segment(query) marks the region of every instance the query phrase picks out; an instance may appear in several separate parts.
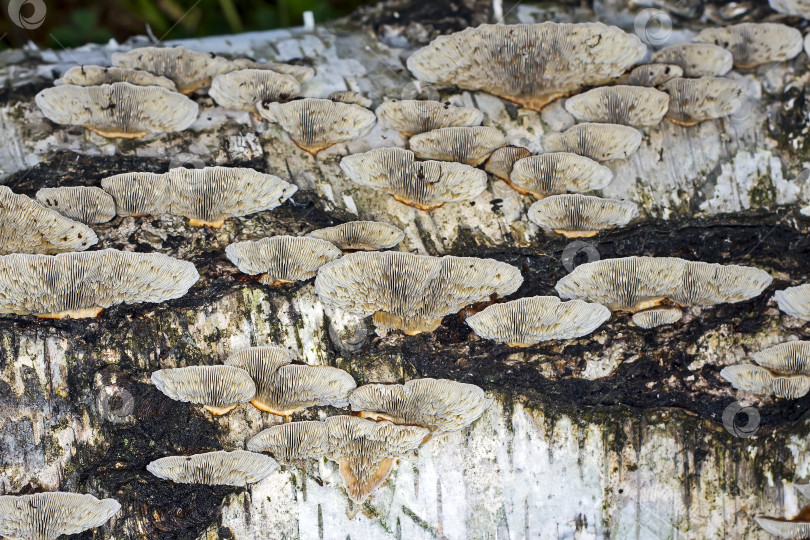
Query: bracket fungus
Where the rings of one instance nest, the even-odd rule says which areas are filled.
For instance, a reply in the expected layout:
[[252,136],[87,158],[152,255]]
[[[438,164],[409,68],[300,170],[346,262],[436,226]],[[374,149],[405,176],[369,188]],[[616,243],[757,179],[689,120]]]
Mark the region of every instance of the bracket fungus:
[[98,239],[94,231],[84,224],[74,221],[22,194],[14,194],[7,186],[0,186],[0,255],[19,253],[53,254],[85,250],[97,243]]
[[[810,538],[810,516],[804,511],[792,519],[787,519],[762,516],[755,516],[754,519],[760,527],[773,536],[785,539],[792,539],[797,540]],[[810,16],[810,10],[807,15]]]
[[683,317],[683,312],[678,307],[662,306],[635,313],[632,316],[632,321],[641,328],[646,329],[656,328],[661,326],[673,324],[679,321]]
[[596,88],[567,99],[565,103],[565,109],[579,121],[619,124],[635,127],[649,127],[659,124],[667,112],[670,97],[665,93],[650,87],[623,85],[616,85]]
[[810,284],[805,284],[776,291],[774,296],[780,310],[789,315],[806,321],[810,321]]
[[345,252],[364,251],[375,251],[393,248],[403,240],[405,235],[402,230],[390,224],[371,221],[353,221],[334,226],[316,230],[307,235],[330,242]]
[[298,82],[302,84],[312,79],[315,73],[314,68],[306,66],[283,63],[267,62],[260,62],[246,58],[239,58],[228,61],[226,68],[227,71],[248,69],[253,69],[270,70],[283,75],[288,75],[294,77]]
[[574,93],[584,87],[601,85],[616,78],[646,54],[646,47],[637,36],[626,33],[619,28],[598,23],[586,23],[576,24],[546,22],[537,24],[499,25],[486,24],[437,38],[408,58],[407,67],[419,80],[472,90],[482,90],[538,111],[556,98]]
[[605,305],[612,310],[636,312],[658,306],[668,300],[682,306],[709,306],[721,303],[734,303],[756,297],[771,284],[772,278],[766,271],[751,267],[690,261],[672,257],[633,257],[606,259],[577,266],[571,273],[559,280],[555,287],[562,298],[583,299]]
[[357,105],[336,102],[326,99],[305,98],[284,103],[262,102],[257,104],[257,109],[261,117],[280,126],[290,137],[295,144],[313,155],[330,146],[365,136],[369,132],[377,120],[373,112]]
[[116,214],[115,199],[101,188],[80,186],[76,187],[42,188],[36,194],[36,199],[39,203],[56,211],[68,218],[76,220],[86,224],[98,224],[108,222],[114,218]]
[[694,41],[702,43],[712,43],[730,51],[733,57],[734,66],[743,69],[751,69],[766,63],[789,60],[795,57],[802,51],[803,39],[801,32],[797,29],[784,24],[774,23],[743,23],[728,26],[704,29],[695,36]]
[[438,433],[458,431],[468,426],[478,419],[492,403],[492,399],[486,397],[483,390],[477,386],[444,379],[423,378],[408,381],[404,384],[369,384],[359,387],[350,394],[349,401],[353,411],[360,412],[361,417],[377,421],[385,419],[396,424],[415,425],[427,428],[432,433]]
[[174,47],[147,47],[137,48],[130,51],[113,53],[112,58],[112,64],[117,67],[142,70],[165,77],[174,82],[179,92],[189,94],[198,89],[209,86],[213,77],[229,70],[228,61],[224,58],[208,53],[191,50],[180,46]]
[[600,162],[626,158],[637,150],[641,144],[642,136],[640,131],[632,127],[616,124],[590,123],[580,123],[563,132],[553,132],[546,134],[542,141],[546,152],[569,152],[581,155]]
[[327,98],[332,101],[348,104],[357,105],[364,108],[370,108],[372,104],[372,100],[357,92],[347,90],[345,91],[338,91],[330,93]]
[[601,189],[607,186],[613,180],[613,174],[610,169],[589,158],[568,152],[550,152],[524,158],[517,161],[512,168],[509,183],[515,190],[523,194],[530,194],[538,198],[569,192],[584,192]]
[[486,163],[484,169],[485,171],[510,184],[512,170],[517,161],[531,156],[531,152],[527,149],[523,147],[513,146],[506,146],[495,150]]
[[490,259],[448,256],[436,257],[400,252],[358,252],[324,265],[319,271],[315,284],[316,293],[324,304],[361,316],[372,316],[379,335],[384,335],[391,330],[398,329],[409,335],[433,331],[439,326],[444,316],[456,313],[467,305],[487,299],[493,295],[506,296],[516,291],[523,281],[520,271],[511,265]]
[[114,499],[106,499],[100,500],[90,495],[64,492],[47,492],[30,495],[15,496],[9,495],[0,496],[0,536],[11,539],[40,540],[53,540],[63,535],[75,535],[92,528],[101,526],[111,519],[120,509],[121,505]]
[[36,314],[43,318],[70,318],[96,317],[104,308],[123,303],[132,304],[145,302],[158,303],[183,296],[200,277],[193,264],[158,253],[135,253],[107,249],[99,251],[60,254],[53,256],[16,254],[0,256],[0,314]]
[[476,166],[483,162],[497,149],[506,145],[506,139],[499,129],[490,127],[475,126],[471,127],[461,127],[441,128],[416,135],[409,140],[410,149],[418,158],[457,162],[469,165]]
[[190,169],[179,167],[164,174],[142,173],[125,173],[102,179],[102,187],[115,198],[118,215],[137,216],[169,214],[187,217],[191,226],[203,226],[221,228],[227,218],[243,216],[276,208],[285,202],[297,191],[298,187],[273,175],[261,173],[249,168],[223,167],[207,167],[200,169]]
[[241,450],[231,451],[219,451],[204,453],[188,456],[170,456],[158,459],[148,464],[146,469],[156,477],[177,483],[232,486],[241,487],[258,482],[277,470],[279,466],[274,459],[259,453]]
[[721,370],[720,375],[729,382],[736,389],[760,395],[774,395],[778,397],[789,399],[798,399],[810,392],[810,376],[802,374],[794,374],[774,372],[764,367],[751,364],[739,364],[725,367]]
[[685,77],[719,77],[729,72],[733,66],[733,57],[731,52],[722,47],[713,44],[701,43],[685,43],[666,47],[653,53],[651,59],[655,63],[674,64],[680,66],[683,70]]
[[637,86],[653,87],[657,87],[674,78],[684,77],[684,72],[682,68],[675,64],[668,64],[656,63],[654,64],[648,64],[639,66],[630,71],[628,75],[623,79],[625,84]]
[[391,100],[383,103],[374,111],[382,127],[398,131],[408,137],[442,128],[479,126],[483,120],[483,114],[480,110],[470,107],[458,107],[450,104],[432,100]]
[[258,102],[284,102],[297,96],[301,90],[299,82],[293,76],[280,74],[270,70],[247,69],[233,71],[218,75],[213,78],[208,94],[221,106],[228,109],[250,112],[258,116],[256,108]]
[[630,201],[626,201],[574,194],[562,194],[550,196],[534,203],[529,209],[527,214],[530,220],[544,229],[549,230],[569,238],[592,237],[604,230],[623,226],[630,222],[637,214],[637,205]]
[[139,86],[159,86],[171,91],[176,91],[176,86],[170,79],[141,70],[99,66],[95,65],[80,65],[68,69],[61,78],[54,81],[55,85],[95,86],[120,82],[126,82]]
[[810,376],[810,341],[793,341],[783,343],[773,346],[752,354],[754,361],[759,365],[770,370],[783,373],[798,374]]
[[262,431],[251,438],[247,444],[248,451],[268,453],[275,459],[287,463],[301,460],[320,459],[328,453],[329,443],[328,428],[324,422],[316,421],[300,421],[277,425]]
[[687,127],[695,125],[703,121],[721,118],[736,113],[741,106],[744,89],[739,83],[731,79],[716,77],[704,77],[697,79],[675,78],[666,83],[662,86],[670,94],[670,102],[667,117],[674,123]]
[[260,347],[238,352],[227,359],[225,364],[245,370],[256,383],[256,391],[251,403],[257,408],[265,412],[289,418],[291,414],[312,406],[323,406],[344,407],[348,405],[348,394],[356,387],[356,383],[348,372],[334,367],[291,364],[292,358],[286,349],[274,347]]
[[353,182],[391,194],[397,201],[427,211],[441,206],[446,203],[472,200],[486,190],[487,176],[485,172],[465,164],[436,161],[417,162],[413,152],[399,148],[379,148],[364,153],[354,154],[341,159],[340,167]]
[[486,339],[507,344],[514,347],[527,347],[544,341],[572,339],[590,334],[610,318],[610,310],[604,306],[579,300],[561,302],[557,296],[535,296],[490,306],[466,319],[466,323],[472,328],[475,334]]
[[284,235],[264,238],[256,241],[245,241],[231,244],[226,247],[226,256],[241,272],[251,275],[261,275],[260,282],[271,287],[298,281],[304,281],[316,276],[319,268],[338,257],[343,253],[332,243],[316,238],[287,236]]
[[326,419],[329,439],[329,452],[327,456],[330,460],[337,462],[350,499],[358,504],[364,502],[372,492],[384,483],[394,464],[394,459],[416,450],[430,433],[426,428],[415,426],[402,426],[387,422],[376,422],[353,416],[334,416]]
[[183,131],[197,119],[198,104],[179,93],[156,86],[138,86],[125,82],[95,86],[64,85],[44,89],[36,95],[35,102],[49,120],[61,125],[80,125],[107,138],[140,138],[148,134]]
[[248,372],[243,369],[226,365],[204,365],[159,370],[152,373],[151,378],[157,389],[174,400],[196,404],[203,405],[205,409],[215,415],[222,415],[231,411],[239,404],[251,401],[256,393],[256,385]]

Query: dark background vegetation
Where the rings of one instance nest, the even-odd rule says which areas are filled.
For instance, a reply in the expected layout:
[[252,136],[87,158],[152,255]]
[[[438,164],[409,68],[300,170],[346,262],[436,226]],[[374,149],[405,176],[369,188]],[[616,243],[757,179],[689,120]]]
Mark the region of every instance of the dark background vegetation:
[[147,24],[158,39],[174,39],[206,35],[225,34],[300,25],[304,11],[314,11],[316,23],[346,15],[362,4],[372,3],[376,0],[44,0],[46,14],[43,23],[36,29],[26,30],[15,25],[9,16],[9,5],[13,9],[22,3],[22,17],[29,17],[35,12],[37,0],[0,0],[3,8],[0,14],[0,48],[19,47],[31,40],[40,47],[57,48],[78,46],[88,42],[105,42],[112,38],[122,41],[133,35],[145,35]]

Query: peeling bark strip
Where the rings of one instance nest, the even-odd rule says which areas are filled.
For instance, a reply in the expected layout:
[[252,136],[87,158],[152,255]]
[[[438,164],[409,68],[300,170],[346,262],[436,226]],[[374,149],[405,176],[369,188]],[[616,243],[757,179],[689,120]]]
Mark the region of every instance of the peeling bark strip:
[[[542,232],[526,215],[536,198],[548,192],[542,176],[513,179],[529,196],[490,175],[482,192],[425,212],[352,180],[340,168],[341,158],[381,147],[408,148],[408,140],[393,127],[376,125],[365,136],[321,150],[315,157],[300,149],[280,125],[259,121],[248,111],[225,110],[199,94],[190,94],[201,113],[186,131],[128,140],[107,139],[77,127],[54,125],[36,107],[33,98],[76,63],[110,65],[110,54],[131,48],[90,46],[78,51],[6,51],[0,74],[1,183],[32,199],[41,188],[99,186],[103,177],[133,172],[163,173],[177,165],[249,167],[294,183],[300,190],[276,210],[226,220],[221,229],[190,227],[182,216],[120,217],[93,226],[100,248],[159,253],[194,263],[201,278],[184,297],[158,304],[114,305],[97,319],[40,321],[28,316],[0,317],[0,495],[67,490],[120,501],[121,512],[93,538],[142,538],[267,540],[281,538],[423,539],[532,538],[770,538],[753,516],[793,516],[805,503],[795,486],[810,481],[810,397],[792,400],[737,392],[719,374],[724,367],[752,362],[751,354],[786,341],[810,340],[810,324],[780,311],[773,294],[808,281],[810,219],[799,211],[810,199],[803,163],[809,162],[806,54],[751,70],[732,69],[734,115],[685,128],[668,121],[641,130],[640,148],[628,158],[605,163],[614,177],[599,196],[637,203],[639,216],[626,226],[580,241]],[[476,337],[464,318],[487,308],[488,300],[443,318],[433,333],[377,337],[369,320],[325,310],[309,280],[271,289],[242,273],[225,257],[228,244],[284,235],[299,236],[351,220],[386,222],[404,231],[401,251],[493,259],[520,268],[524,284],[506,300],[554,295],[554,286],[580,263],[636,255],[759,267],[775,278],[761,295],[735,304],[683,309],[681,321],[657,328],[640,329],[628,313],[616,313],[590,335],[515,348]],[[148,473],[146,466],[161,457],[243,449],[250,438],[282,421],[245,405],[220,418],[162,395],[148,380],[159,369],[220,364],[233,352],[272,343],[310,364],[346,369],[358,384],[399,383],[429,377],[478,385],[495,401],[468,429],[434,438],[405,460],[363,506],[351,506],[336,461],[293,462],[248,488],[168,483]],[[352,20],[310,32],[294,29],[172,43],[216,54],[220,62],[245,56],[289,64],[315,77],[300,84],[302,97],[324,98],[335,92],[356,91],[378,107],[388,98],[421,99],[432,96],[456,106],[482,110],[484,126],[502,131],[508,145],[541,154],[545,136],[576,124],[561,99],[534,113],[488,94],[416,84],[404,64],[414,49],[443,34],[490,21],[485,0],[391,1],[363,10],[359,19],[374,30],[373,36]],[[594,13],[562,6],[506,8],[508,24],[546,21],[636,21],[628,31],[655,48],[676,45],[692,31],[773,17],[767,6],[691,4],[677,11],[652,13],[679,30],[665,36],[647,30],[638,9],[616,1]],[[345,414],[347,410],[321,406],[292,414],[295,422]],[[801,28],[794,18],[777,21]]]

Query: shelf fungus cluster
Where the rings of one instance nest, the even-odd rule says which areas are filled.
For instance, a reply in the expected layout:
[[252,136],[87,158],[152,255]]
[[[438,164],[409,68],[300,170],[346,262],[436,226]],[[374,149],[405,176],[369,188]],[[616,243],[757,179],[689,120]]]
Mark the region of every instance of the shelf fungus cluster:
[[117,214],[124,216],[140,216],[169,214],[187,217],[190,225],[221,228],[227,218],[247,215],[276,208],[282,204],[297,191],[297,187],[273,175],[261,173],[249,168],[207,167],[200,169],[188,169],[180,167],[163,174],[145,173],[125,173],[102,179],[102,187],[115,198]]
[[7,186],[0,186],[0,255],[19,253],[36,254],[54,254],[85,250],[99,242],[96,233],[84,224],[73,220],[48,207],[22,194],[14,194]]
[[778,397],[789,399],[797,399],[806,395],[810,390],[810,342],[804,341],[796,341],[779,344],[751,355],[756,364],[741,364],[724,367],[719,374],[737,389],[760,395],[774,395]]
[[506,182],[511,184],[511,175],[514,165],[520,160],[531,156],[531,152],[527,149],[523,147],[509,145],[502,147],[494,151],[484,166],[485,171]]
[[82,126],[105,137],[116,138],[140,138],[148,134],[184,131],[197,119],[198,105],[189,98],[160,86],[138,86],[124,81],[96,86],[63,85],[45,89],[36,95],[35,102],[47,118],[57,124]]
[[523,158],[516,161],[509,174],[508,182],[512,188],[523,194],[529,194],[540,199],[550,195],[564,194],[568,192],[586,192],[601,189],[607,186],[613,180],[613,174],[610,169],[589,158],[568,152],[550,152]]
[[658,125],[664,117],[667,111],[670,97],[665,93],[655,89],[641,86],[618,85],[596,88],[568,99],[565,104],[565,109],[579,121],[628,125],[634,127],[649,127]]
[[701,43],[711,43],[726,49],[732,54],[734,67],[744,69],[751,69],[766,63],[790,60],[798,55],[803,50],[802,35],[798,29],[780,23],[742,23],[723,27],[707,28],[698,33],[694,41]]
[[343,254],[334,244],[314,237],[296,237],[283,235],[265,238],[255,241],[245,241],[231,244],[226,247],[226,256],[242,272],[249,275],[260,275],[259,282],[272,287],[313,278],[322,266]]
[[52,209],[66,217],[87,224],[96,224],[105,223],[113,219],[116,215],[116,207],[114,198],[104,190],[96,187],[89,187],[80,186],[76,187],[42,188],[36,194],[36,199],[39,203]]
[[396,130],[408,137],[443,128],[458,127],[470,127],[479,126],[483,120],[483,113],[476,108],[468,107],[459,107],[446,103],[430,100],[391,100],[383,103],[375,111],[378,121],[383,128]]
[[104,309],[122,303],[131,304],[149,302],[158,303],[183,296],[200,277],[193,264],[158,253],[135,253],[106,249],[100,251],[58,254],[54,256],[19,254],[0,256],[0,314],[37,315],[44,318],[72,318],[95,317]]
[[603,305],[576,300],[562,302],[558,297],[548,296],[536,296],[493,305],[467,318],[466,322],[478,336],[515,347],[527,347],[544,341],[572,339],[590,334],[610,318],[610,310]]
[[547,231],[551,231],[569,238],[594,237],[600,231],[626,225],[637,215],[637,205],[629,201],[616,200],[578,194],[551,195],[534,203],[528,210],[529,219]]
[[361,252],[348,255],[325,265],[319,270],[315,283],[316,292],[323,304],[360,316],[371,316],[380,336],[392,330],[400,330],[410,335],[436,330],[444,316],[456,313],[466,305],[489,299],[492,295],[505,296],[515,292],[524,281],[518,268],[495,260],[453,256],[435,257],[399,252]]
[[424,210],[436,209],[446,203],[472,200],[486,189],[487,177],[486,172],[464,164],[439,161],[416,161],[413,152],[398,148],[382,148],[363,153],[350,155],[341,160],[340,167],[353,182],[388,193],[400,202]]
[[376,117],[372,111],[357,105],[343,103],[325,99],[305,98],[284,103],[263,102],[257,103],[257,109],[261,117],[272,123],[277,123],[289,136],[296,145],[313,155],[333,145],[362,137],[369,133],[376,121]]
[[[724,303],[740,302],[757,296],[772,283],[772,277],[766,272],[756,268],[734,265],[724,265],[686,260],[670,257],[633,257],[609,259],[579,265],[569,274],[560,280],[555,287],[561,297],[567,299],[581,299],[602,304],[615,311],[627,311],[635,314],[651,309],[667,306],[678,309],[689,306],[708,306]],[[663,322],[675,322],[674,311],[657,320]],[[649,325],[656,318],[652,316],[643,323]]]
[[354,379],[345,371],[334,367],[293,364],[293,358],[286,349],[275,347],[254,347],[234,353],[225,361],[227,365],[245,370],[256,383],[256,391],[251,403],[260,410],[289,418],[294,413],[313,406],[347,407],[348,403],[348,394],[357,387]]
[[91,495],[62,492],[47,492],[30,495],[14,496],[10,495],[0,496],[0,536],[13,540],[53,540],[64,535],[76,535],[90,529],[104,525],[120,510],[121,506],[114,498],[100,500]]
[[164,77],[140,70],[112,67],[105,67],[94,65],[80,65],[68,69],[61,78],[54,81],[54,85],[96,86],[121,82],[125,82],[139,86],[159,86],[171,91],[177,91],[175,84],[170,80]]
[[359,251],[378,251],[392,248],[398,245],[404,238],[404,233],[401,229],[389,224],[371,221],[353,221],[334,226],[316,230],[308,234],[309,236],[330,242],[340,249],[345,253]]
[[638,149],[642,140],[642,133],[633,127],[615,124],[592,123],[588,122],[575,125],[563,132],[551,132],[544,136],[543,143],[546,152],[569,152],[581,155],[600,162],[626,158]]
[[471,127],[457,127],[441,128],[413,136],[409,143],[411,151],[420,159],[432,159],[442,161],[458,162],[473,166],[481,164],[497,149],[506,145],[506,140],[503,135],[498,129],[491,127],[475,126]]
[[810,321],[810,283],[793,287],[789,287],[783,290],[776,291],[774,295],[780,310],[793,317],[807,321]]
[[201,405],[214,415],[225,415],[242,403],[250,402],[256,396],[256,385],[247,370],[228,365],[207,365],[158,370],[152,373],[151,379],[157,389],[174,400]]
[[270,474],[276,471],[279,467],[275,460],[262,454],[242,450],[230,451],[218,451],[186,456],[169,456],[155,460],[147,465],[147,471],[159,478],[177,483],[230,486],[242,487],[259,482]]
[[574,24],[545,22],[537,24],[503,25],[484,25],[437,38],[425,47],[415,52],[407,61],[408,68],[420,80],[446,86],[455,85],[462,89],[482,90],[538,111],[554,99],[575,93],[584,87],[601,85],[614,80],[646,54],[646,47],[636,36],[628,34],[616,27],[595,23]]

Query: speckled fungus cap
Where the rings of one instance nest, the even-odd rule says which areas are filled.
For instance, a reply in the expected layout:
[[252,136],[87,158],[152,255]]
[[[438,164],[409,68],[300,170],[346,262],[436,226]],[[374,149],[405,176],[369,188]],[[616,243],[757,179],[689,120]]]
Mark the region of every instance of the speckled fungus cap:
[[371,221],[353,221],[334,226],[316,230],[307,235],[330,242],[345,252],[360,251],[374,251],[387,249],[397,246],[404,238],[404,232],[398,228],[389,224]]
[[188,217],[192,226],[222,227],[227,218],[247,215],[276,208],[285,202],[297,191],[298,187],[272,175],[261,173],[249,168],[207,167],[200,169],[175,168],[164,174],[142,173],[125,173],[102,179],[102,187],[115,198],[117,213],[123,216],[136,216],[170,214]]
[[[810,537],[810,521],[803,519],[796,519],[792,520],[763,516],[755,516],[754,518],[758,525],[767,532],[779,538],[792,539],[801,539]],[[804,15],[810,17],[810,5],[808,5]],[[772,4],[776,1],[771,0]]]
[[717,45],[702,43],[685,43],[666,47],[653,53],[652,62],[659,63],[674,64],[680,66],[683,70],[685,77],[712,77],[725,75],[733,68],[733,57],[731,52]]
[[738,111],[741,106],[744,89],[739,83],[731,79],[716,77],[703,77],[698,79],[690,79],[676,78],[666,83],[662,86],[670,94],[670,103],[667,117],[674,123],[688,127],[703,121],[715,119],[731,115]]
[[693,40],[702,43],[712,43],[730,51],[733,57],[734,66],[738,68],[747,69],[753,68],[765,63],[788,60],[794,58],[802,51],[803,42],[802,33],[797,29],[780,23],[742,23],[729,26],[703,29]]
[[258,102],[284,102],[297,96],[300,92],[300,84],[294,77],[277,73],[271,70],[245,69],[221,74],[214,77],[208,94],[215,100],[217,104],[225,108],[250,112],[258,115],[256,107]]
[[432,432],[447,432],[458,431],[468,426],[478,419],[491,404],[492,400],[486,397],[483,390],[477,386],[444,379],[425,378],[409,381],[404,384],[369,384],[359,387],[350,394],[349,401],[353,411],[361,412],[361,417],[376,420],[388,420],[396,424],[415,425],[427,428]]
[[348,405],[348,393],[356,387],[354,379],[346,371],[332,367],[290,364],[291,358],[287,350],[274,347],[260,347],[234,354],[226,360],[226,364],[246,370],[256,384],[256,395],[250,402],[259,409],[276,415],[287,416],[312,406],[323,406],[344,407]]
[[527,347],[543,341],[570,339],[588,335],[610,318],[610,310],[604,306],[577,300],[562,302],[556,296],[536,296],[493,305],[467,318],[466,322],[479,337],[515,346]]
[[85,225],[72,220],[24,195],[13,193],[7,186],[0,186],[0,255],[19,253],[55,254],[65,252],[86,250],[97,243],[98,239],[94,231]]
[[516,291],[523,281],[520,271],[511,265],[490,259],[446,256],[441,258],[401,252],[360,252],[347,255],[322,267],[318,273],[315,284],[316,293],[324,304],[361,316],[372,315],[379,335],[384,335],[390,330],[399,329],[410,335],[436,330],[444,316],[456,313],[465,306],[488,298],[492,295],[506,296]]
[[668,108],[669,100],[669,95],[656,89],[641,86],[617,85],[596,88],[568,99],[565,104],[565,109],[579,121],[620,124],[636,127],[646,127],[658,125],[664,117]]
[[673,324],[681,319],[683,314],[679,308],[665,306],[650,309],[632,314],[632,321],[641,328],[646,329],[656,328],[661,326]]
[[507,182],[511,182],[511,175],[513,168],[517,161],[531,156],[531,152],[526,148],[515,146],[505,146],[494,151],[486,163],[484,168],[486,172],[492,174],[496,177]]
[[637,215],[637,206],[633,202],[589,196],[578,194],[564,194],[550,196],[534,203],[529,209],[527,214],[530,220],[544,229],[570,238],[593,237],[600,231],[623,226],[630,222]]
[[123,82],[98,86],[87,86],[63,85],[45,89],[36,95],[35,102],[48,119],[58,124],[83,126],[105,137],[116,138],[139,138],[152,133],[176,132],[185,130],[197,119],[198,104],[179,93],[155,86],[138,86]]
[[227,258],[242,272],[251,275],[262,275],[260,282],[266,285],[273,286],[291,282],[307,280],[315,276],[319,268],[342,254],[341,250],[329,242],[315,238],[286,236],[281,235],[253,241],[238,242],[227,246],[226,251]]
[[233,486],[241,487],[258,482],[279,468],[275,460],[263,454],[240,450],[230,452],[222,451],[204,453],[188,456],[171,456],[158,459],[148,464],[146,468],[152,474],[162,479],[169,480],[176,483]]
[[765,271],[751,267],[698,262],[669,257],[635,257],[629,257],[603,260],[580,265],[558,282],[555,288],[562,298],[578,298],[600,303],[612,309],[635,312],[656,306],[666,299],[684,306],[707,306],[723,303],[733,303],[743,301],[757,296],[770,285],[772,278]]
[[305,98],[282,104],[270,102],[258,103],[257,109],[261,117],[271,122],[277,123],[288,134],[295,144],[313,155],[324,149],[334,145],[364,136],[370,131],[376,121],[374,113],[360,106],[336,102],[326,99]]
[[39,203],[52,209],[66,217],[88,224],[96,224],[108,222],[114,218],[116,214],[115,201],[111,195],[100,188],[79,186],[75,187],[43,188],[36,193],[36,199]]
[[263,430],[248,441],[247,446],[249,451],[267,453],[276,459],[287,463],[311,459],[320,459],[328,453],[329,445],[328,428],[324,422],[314,421],[302,421],[282,424]]
[[391,100],[380,105],[375,112],[379,122],[383,128],[397,130],[407,137],[441,128],[476,126],[480,125],[483,120],[483,114],[480,110],[470,107],[459,107],[446,103],[430,100]]
[[48,492],[29,495],[14,496],[10,495],[0,496],[0,536],[12,539],[39,540],[52,540],[63,535],[73,535],[103,525],[120,510],[121,505],[115,499],[106,499],[100,500],[90,495],[62,492]]
[[780,310],[793,317],[808,321],[810,321],[810,284],[805,284],[776,291],[774,296]]
[[572,152],[599,161],[607,161],[626,158],[639,148],[642,138],[641,132],[634,128],[618,124],[582,123],[574,126],[563,132],[551,132],[544,136],[543,143],[545,150],[549,152]]
[[372,100],[357,92],[347,90],[345,91],[338,91],[330,93],[328,97],[331,101],[356,105],[366,108],[370,108],[372,104]]
[[159,86],[171,91],[176,91],[176,85],[166,77],[155,75],[146,71],[113,67],[105,67],[94,65],[81,65],[72,67],[66,71],[63,77],[54,81],[55,85],[95,86],[120,82],[127,82],[139,86]]
[[770,370],[781,373],[810,375],[810,341],[792,341],[773,346],[752,354],[754,361],[759,365]]
[[177,47],[147,47],[137,48],[124,53],[118,52],[112,54],[112,62],[114,66],[125,68],[142,70],[165,77],[173,81],[179,91],[185,94],[191,93],[198,89],[209,86],[213,77],[221,73],[231,70],[228,60],[210,53],[198,52],[177,45]]
[[652,87],[657,87],[674,78],[683,77],[684,73],[683,69],[679,66],[675,64],[668,64],[656,63],[650,64],[642,65],[635,68],[623,79],[626,84],[630,85]]
[[416,450],[429,434],[427,429],[416,426],[402,426],[387,422],[376,422],[357,417],[347,416],[335,416],[326,419],[329,439],[329,459],[338,463],[340,472],[346,486],[348,496],[353,502],[362,503],[372,492],[383,484],[393,466],[395,458]]
[[798,399],[810,392],[810,376],[799,374],[782,374],[773,372],[763,367],[750,364],[741,364],[724,367],[719,374],[732,384],[733,388],[760,395],[774,395],[778,397],[789,399]]
[[152,373],[151,378],[157,389],[174,400],[202,405],[213,414],[220,415],[228,413],[241,403],[245,403],[253,399],[256,393],[256,385],[248,372],[237,367],[224,365],[214,365],[212,366],[194,366],[159,370]]
[[463,89],[482,90],[515,102],[526,107],[537,110],[558,97],[574,93],[584,87],[601,85],[617,77],[646,54],[646,47],[636,36],[628,34],[616,27],[597,23],[568,24],[546,22],[537,24],[503,25],[484,25],[437,38],[427,46],[416,51],[407,61],[408,68],[420,80],[447,86],[455,85]]
[[266,62],[260,62],[245,58],[238,58],[228,62],[225,69],[228,71],[246,69],[254,69],[271,70],[284,75],[290,75],[303,84],[313,78],[315,71],[312,67],[284,63]]
[[147,302],[158,303],[183,296],[200,277],[193,264],[158,253],[133,253],[108,249],[99,251],[61,254],[55,256],[14,254],[0,257],[0,313],[11,313],[20,315],[35,314],[47,318],[80,317],[95,317],[104,309],[122,303],[133,304]]
[[520,159],[513,165],[509,182],[511,186],[520,193],[533,195],[538,198],[569,192],[584,192],[601,189],[607,186],[613,180],[613,174],[610,169],[589,158],[568,152],[552,152]]
[[466,127],[442,128],[416,135],[410,139],[410,148],[420,159],[433,159],[443,161],[453,161],[475,166],[485,161],[496,149],[506,145],[506,139],[498,129],[490,127],[473,126],[475,127]]
[[487,176],[485,172],[465,164],[434,161],[417,162],[413,152],[398,148],[380,148],[363,153],[350,155],[341,160],[340,167],[349,178],[356,183],[391,194],[398,201],[423,210],[430,210],[441,206],[446,203],[472,200],[486,189]]

